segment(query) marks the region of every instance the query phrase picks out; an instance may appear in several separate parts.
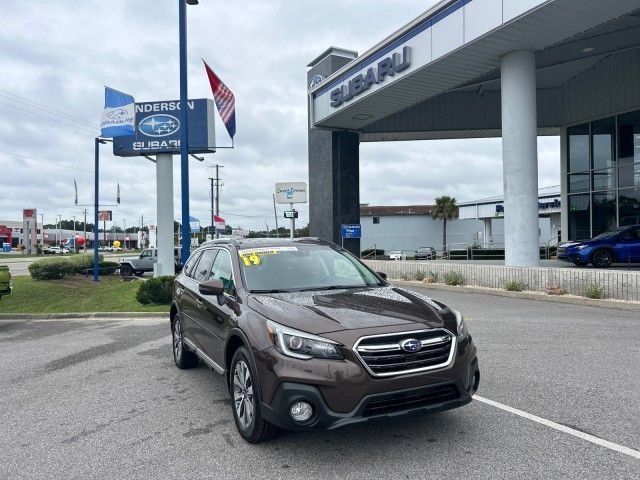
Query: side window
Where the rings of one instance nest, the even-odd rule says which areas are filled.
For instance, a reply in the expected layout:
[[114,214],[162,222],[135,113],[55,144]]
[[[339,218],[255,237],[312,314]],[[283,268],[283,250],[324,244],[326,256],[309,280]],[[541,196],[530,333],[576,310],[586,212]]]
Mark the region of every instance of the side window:
[[141,257],[150,257],[151,255],[151,250],[143,250],[142,255],[141,253]]
[[192,277],[192,275],[194,268],[197,263],[201,253],[199,250],[198,252],[194,252],[189,258],[183,269],[184,274],[187,276]]
[[234,295],[235,293],[235,284],[233,278],[232,261],[229,252],[225,250],[220,250],[212,266],[211,271],[210,279],[221,279],[224,285],[225,292]]
[[192,276],[196,281],[201,282],[208,280],[212,265],[218,251],[214,249],[210,249],[203,252],[193,272]]

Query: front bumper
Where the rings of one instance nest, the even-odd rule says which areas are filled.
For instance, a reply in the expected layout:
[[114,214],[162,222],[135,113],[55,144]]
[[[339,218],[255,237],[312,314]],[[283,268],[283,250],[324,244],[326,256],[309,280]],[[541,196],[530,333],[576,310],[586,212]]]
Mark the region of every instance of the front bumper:
[[[327,404],[321,392],[316,386],[292,382],[283,382],[278,388],[270,404],[261,403],[261,414],[269,422],[282,428],[292,430],[306,430],[315,428],[332,429],[346,425],[399,416],[414,413],[433,413],[460,407],[470,402],[479,385],[480,375],[477,357],[470,364],[469,377],[465,383],[455,380],[364,396],[353,410],[345,413],[333,411]],[[304,423],[295,422],[289,415],[290,406],[297,401],[305,401],[312,404],[314,411],[313,416]]]

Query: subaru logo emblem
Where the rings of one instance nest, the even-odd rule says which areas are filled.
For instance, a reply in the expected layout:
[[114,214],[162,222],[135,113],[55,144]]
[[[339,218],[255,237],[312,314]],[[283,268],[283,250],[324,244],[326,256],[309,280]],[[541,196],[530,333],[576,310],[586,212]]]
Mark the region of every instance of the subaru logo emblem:
[[413,338],[408,339],[404,340],[400,343],[400,347],[405,351],[409,353],[414,353],[420,350],[422,346],[421,341],[418,340]]
[[311,89],[320,84],[324,79],[323,75],[317,74],[311,78],[309,85],[310,90]]
[[166,114],[149,115],[139,122],[138,128],[141,133],[147,136],[156,137],[162,137],[171,135],[180,129],[180,122],[176,117]]

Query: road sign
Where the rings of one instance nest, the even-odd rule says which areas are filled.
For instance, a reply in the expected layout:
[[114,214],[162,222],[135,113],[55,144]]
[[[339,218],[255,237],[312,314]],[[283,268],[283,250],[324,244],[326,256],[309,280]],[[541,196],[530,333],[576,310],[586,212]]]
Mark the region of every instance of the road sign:
[[99,211],[98,213],[98,217],[100,221],[111,221],[112,219],[112,211],[108,210],[106,211]]
[[346,239],[344,238],[351,239],[357,239],[361,238],[361,224],[341,224],[341,238]]
[[276,202],[281,204],[306,203],[307,201],[307,184],[304,182],[280,182],[275,184],[275,196]]
[[290,210],[288,211],[284,211],[284,218],[298,218],[298,211],[294,210]]

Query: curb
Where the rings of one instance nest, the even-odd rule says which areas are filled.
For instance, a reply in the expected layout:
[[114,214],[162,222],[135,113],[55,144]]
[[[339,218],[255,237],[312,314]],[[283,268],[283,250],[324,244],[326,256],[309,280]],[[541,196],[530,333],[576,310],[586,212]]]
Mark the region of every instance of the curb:
[[497,296],[516,298],[539,301],[605,308],[609,308],[623,310],[640,311],[640,302],[631,302],[622,300],[608,299],[592,299],[569,295],[562,295],[556,296],[543,293],[526,292],[515,292],[497,289],[482,287],[460,286],[451,286],[442,284],[426,283],[415,281],[406,281],[394,279],[390,279],[389,282],[395,285],[404,286],[414,286],[429,289],[463,293],[486,294]]
[[123,320],[128,319],[148,319],[169,318],[169,313],[159,312],[80,312],[76,313],[54,313],[50,314],[0,313],[0,321],[13,320],[43,320],[66,319],[94,319],[115,318]]

